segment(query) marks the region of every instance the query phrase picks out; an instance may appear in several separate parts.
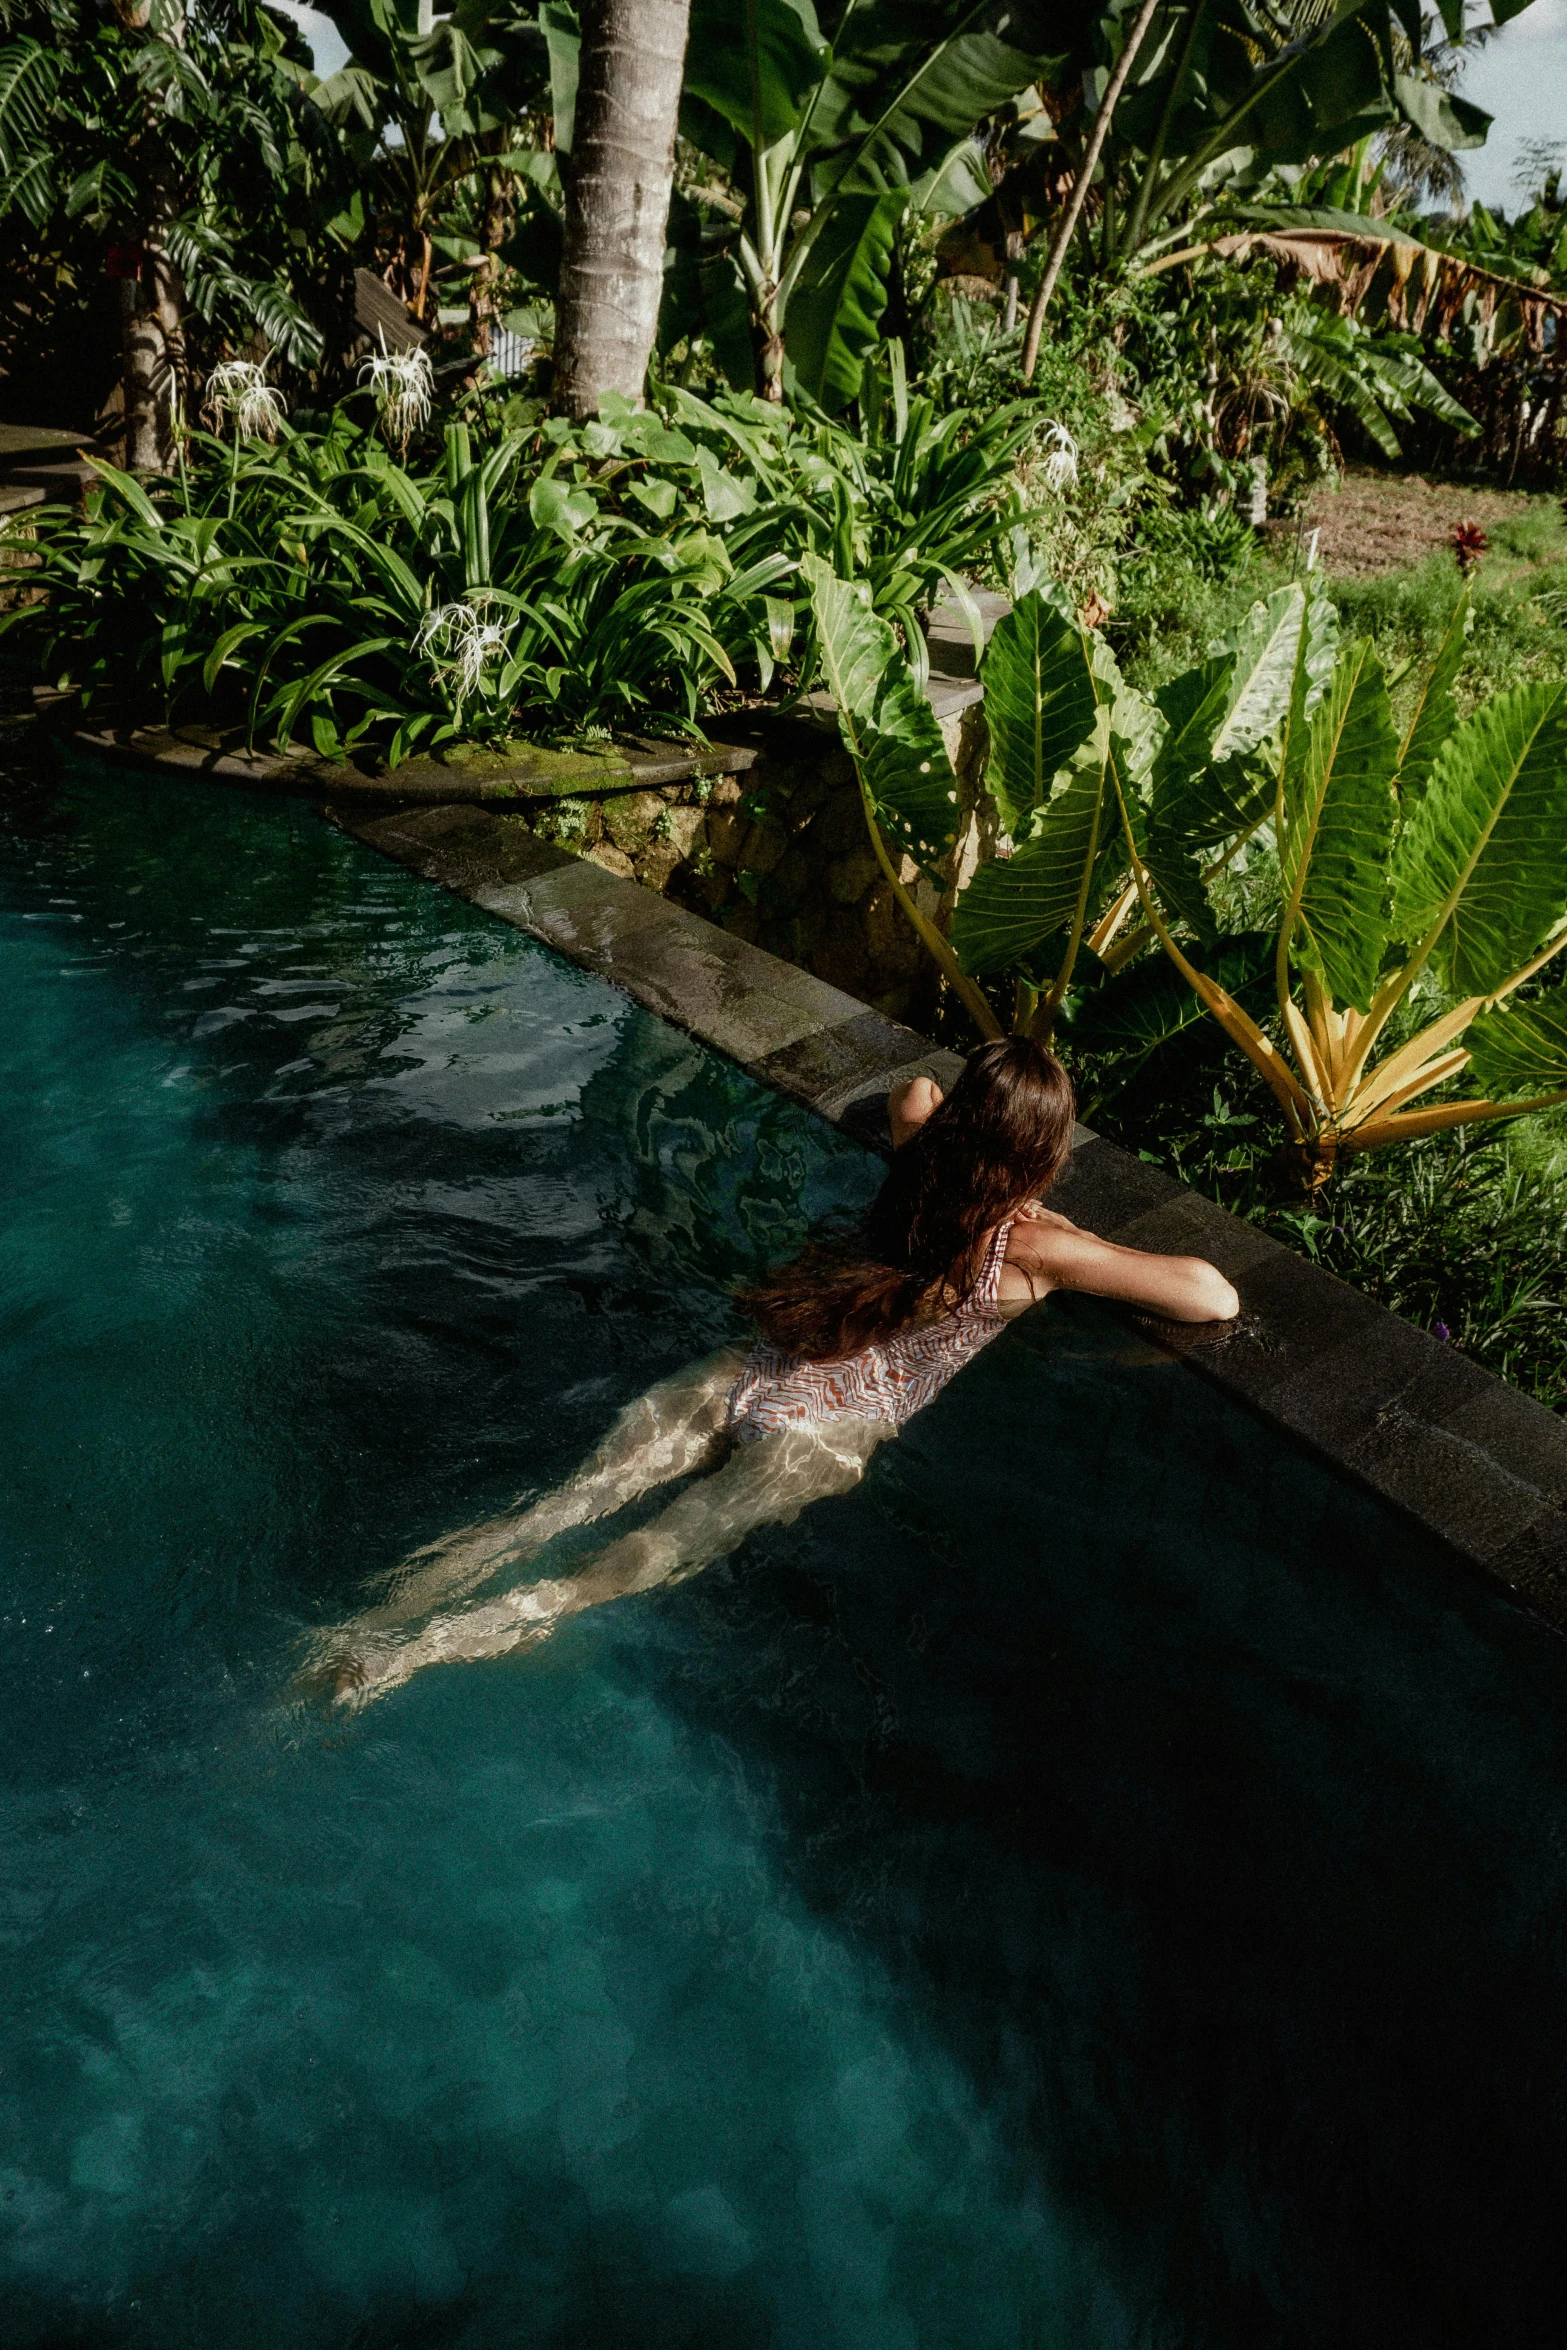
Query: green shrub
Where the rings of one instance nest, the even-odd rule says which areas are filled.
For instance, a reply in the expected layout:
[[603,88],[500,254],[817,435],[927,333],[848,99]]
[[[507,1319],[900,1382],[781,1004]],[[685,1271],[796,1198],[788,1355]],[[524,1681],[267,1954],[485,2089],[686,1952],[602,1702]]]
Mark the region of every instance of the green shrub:
[[920,658],[916,612],[980,567],[1015,491],[1011,462],[1034,420],[1028,406],[983,417],[909,395],[894,354],[867,403],[861,438],[823,417],[728,394],[712,405],[674,389],[654,411],[606,400],[602,418],[577,429],[557,419],[446,425],[437,463],[400,463],[348,406],[306,431],[281,426],[274,441],[186,437],[174,478],[148,483],[105,467],[82,516],[50,509],[26,525],[43,598],[9,614],[2,625],[42,632],[46,674],[119,722],[156,717],[244,722],[251,739],[284,745],[303,732],[329,757],[372,748],[394,763],[413,749],[520,733],[584,737],[638,728],[691,730],[719,687],[766,692],[780,664],[798,657],[794,574],[804,553],[825,548],[857,569]]

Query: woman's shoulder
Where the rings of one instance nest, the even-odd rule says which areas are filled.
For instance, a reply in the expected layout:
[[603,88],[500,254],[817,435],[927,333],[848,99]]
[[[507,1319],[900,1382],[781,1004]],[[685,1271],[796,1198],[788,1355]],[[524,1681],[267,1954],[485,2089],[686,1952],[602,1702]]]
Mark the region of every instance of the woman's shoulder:
[[1052,1259],[1080,1235],[1070,1220],[1032,1201],[1013,1219],[1007,1233],[1007,1243],[998,1286],[997,1305],[1004,1314],[1015,1315],[1028,1309],[1061,1283]]

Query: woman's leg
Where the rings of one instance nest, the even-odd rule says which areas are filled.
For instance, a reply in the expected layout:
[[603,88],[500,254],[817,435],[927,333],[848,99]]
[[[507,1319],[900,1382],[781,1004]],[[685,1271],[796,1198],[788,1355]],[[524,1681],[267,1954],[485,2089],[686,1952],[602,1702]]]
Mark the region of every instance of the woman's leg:
[[657,1384],[623,1411],[608,1435],[566,1483],[525,1510],[463,1528],[412,1554],[389,1578],[386,1598],[354,1619],[356,1628],[378,1629],[413,1621],[444,1600],[462,1597],[506,1564],[524,1561],[557,1534],[613,1512],[654,1485],[690,1474],[709,1464],[722,1442],[726,1400],[746,1357],[744,1348],[728,1347]]
[[430,1664],[487,1659],[545,1637],[562,1620],[608,1601],[683,1579],[730,1552],[763,1523],[791,1523],[809,1502],[848,1491],[859,1481],[876,1446],[893,1431],[889,1423],[843,1419],[823,1429],[801,1426],[737,1446],[724,1466],[687,1491],[646,1527],[621,1537],[575,1577],[540,1582],[453,1613],[438,1615],[414,1638],[373,1637],[342,1661],[336,1690],[340,1699],[363,1704]]

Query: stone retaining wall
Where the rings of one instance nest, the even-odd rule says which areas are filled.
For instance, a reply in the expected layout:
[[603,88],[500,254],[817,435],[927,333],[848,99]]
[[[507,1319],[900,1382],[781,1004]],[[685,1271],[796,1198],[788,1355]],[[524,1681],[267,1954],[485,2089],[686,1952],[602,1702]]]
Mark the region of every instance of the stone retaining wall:
[[[76,722],[74,697],[37,689],[38,712],[84,749],[106,758],[262,790],[305,793],[335,807],[481,804],[522,817],[542,840],[586,856],[620,879],[633,880],[897,1019],[928,1025],[937,1007],[937,974],[900,909],[871,848],[852,765],[841,746],[831,704],[817,695],[808,716],[740,723],[730,740],[693,749],[676,741],[585,753],[534,749],[506,756],[476,751],[410,760],[390,774],[369,774],[297,747],[287,755],[247,750],[237,736],[200,726],[88,730]],[[985,735],[978,681],[937,668],[935,642],[929,693],[960,788],[960,846],[947,879],[954,883],[978,824]],[[938,893],[905,858],[899,876],[929,916],[943,923],[953,892]]]
[[[918,1025],[934,1016],[936,973],[895,900],[869,842],[853,767],[834,734],[812,724],[794,723],[768,728],[745,771],[688,779],[654,788],[519,803],[538,837],[585,855],[621,879],[633,880],[895,1018]],[[978,702],[941,719],[966,818],[974,809],[983,754],[983,714]],[[938,920],[943,901],[905,859],[899,876]]]

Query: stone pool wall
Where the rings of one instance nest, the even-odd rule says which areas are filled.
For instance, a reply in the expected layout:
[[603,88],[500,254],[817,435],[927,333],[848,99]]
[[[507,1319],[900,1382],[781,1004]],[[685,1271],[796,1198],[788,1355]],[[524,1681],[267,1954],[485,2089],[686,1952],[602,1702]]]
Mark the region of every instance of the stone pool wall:
[[[895,1018],[917,1024],[934,1016],[937,991],[936,973],[899,906],[870,846],[853,768],[832,731],[799,722],[769,728],[744,771],[692,777],[660,786],[526,802],[519,808],[539,837],[584,855],[623,880],[633,880]],[[984,750],[982,706],[976,701],[940,720],[960,791],[960,844],[974,829]],[[905,858],[899,875],[926,912],[943,924],[951,893],[937,893]]]
[[[334,808],[481,805],[524,821],[542,842],[578,854],[856,998],[888,1017],[920,1028],[934,1021],[939,993],[938,975],[898,904],[870,845],[853,768],[840,743],[833,704],[816,693],[793,718],[736,716],[721,740],[697,749],[675,740],[563,751],[533,746],[412,757],[391,777],[328,761],[297,745],[287,755],[246,750],[238,734],[199,726],[82,729],[72,696],[37,689],[38,713],[95,754],[262,789],[310,794]],[[982,692],[966,622],[940,612],[928,627],[928,695],[958,781],[958,843],[938,891],[904,858],[898,875],[925,914],[945,930],[959,884],[993,845],[993,804],[981,790],[986,746]],[[1001,597],[979,595],[987,627],[1006,608]]]

